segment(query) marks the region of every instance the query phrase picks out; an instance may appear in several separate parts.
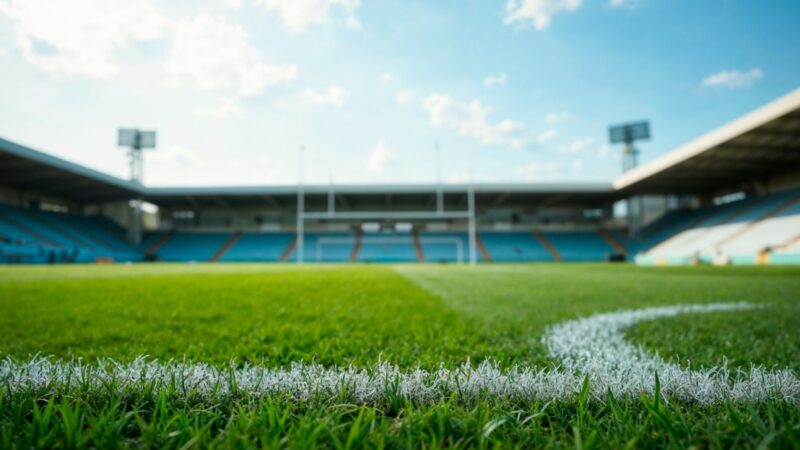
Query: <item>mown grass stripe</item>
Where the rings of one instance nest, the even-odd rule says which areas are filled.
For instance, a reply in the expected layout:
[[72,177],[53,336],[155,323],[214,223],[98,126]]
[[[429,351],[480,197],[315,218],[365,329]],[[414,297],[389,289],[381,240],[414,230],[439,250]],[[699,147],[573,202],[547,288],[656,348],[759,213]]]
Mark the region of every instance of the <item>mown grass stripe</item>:
[[[504,371],[497,363],[485,362],[473,368],[468,362],[455,369],[424,370],[420,369],[403,370],[394,365],[382,362],[367,368],[343,367],[326,367],[316,364],[296,363],[287,368],[273,369],[248,365],[220,367],[201,363],[148,361],[142,357],[130,362],[101,359],[91,365],[78,360],[52,360],[38,357],[25,362],[7,358],[0,362],[0,385],[8,393],[39,392],[62,394],[113,392],[118,395],[147,392],[157,393],[166,390],[178,396],[206,401],[223,401],[243,397],[288,396],[300,401],[317,399],[374,404],[400,399],[423,404],[432,404],[454,396],[466,402],[488,399],[527,401],[576,400],[583,390],[594,400],[604,401],[610,391],[616,397],[635,397],[653,392],[659,379],[659,391],[668,398],[704,404],[724,402],[760,402],[778,400],[797,403],[800,398],[800,381],[790,370],[767,371],[755,366],[748,371],[730,371],[724,367],[715,370],[693,371],[668,363],[629,344],[622,338],[622,330],[638,321],[689,313],[747,309],[754,306],[743,302],[708,305],[683,305],[600,314],[562,324],[550,329],[544,339],[551,353],[564,363],[564,368],[513,367]],[[583,383],[588,379],[588,391]]]

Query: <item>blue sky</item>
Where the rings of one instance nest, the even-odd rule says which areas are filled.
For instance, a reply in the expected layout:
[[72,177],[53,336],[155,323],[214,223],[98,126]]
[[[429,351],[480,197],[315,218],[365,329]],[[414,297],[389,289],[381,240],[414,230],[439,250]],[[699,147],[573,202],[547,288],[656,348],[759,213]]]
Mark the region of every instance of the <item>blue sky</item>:
[[157,129],[160,147],[146,156],[147,185],[223,185],[296,183],[298,176],[298,147],[305,146],[304,181],[314,183],[435,182],[435,141],[441,149],[441,177],[445,182],[486,181],[609,181],[621,173],[617,148],[606,145],[606,126],[630,120],[650,119],[654,138],[640,145],[645,162],[800,86],[800,1],[686,0],[205,0],[201,1],[113,0],[0,0],[0,136],[125,178],[125,153],[114,145],[119,125]]

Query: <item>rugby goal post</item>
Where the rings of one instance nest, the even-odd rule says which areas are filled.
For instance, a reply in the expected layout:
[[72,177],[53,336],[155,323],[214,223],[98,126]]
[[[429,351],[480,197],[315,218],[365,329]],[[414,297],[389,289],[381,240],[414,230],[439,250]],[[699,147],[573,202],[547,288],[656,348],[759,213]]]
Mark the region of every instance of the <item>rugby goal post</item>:
[[[329,198],[327,211],[305,211],[305,193],[302,183],[298,187],[297,209],[296,248],[297,256],[296,263],[303,264],[305,225],[306,220],[348,221],[365,220],[427,220],[431,221],[444,220],[466,220],[468,224],[468,235],[467,250],[470,265],[477,265],[477,237],[474,187],[470,186],[466,188],[468,208],[460,211],[444,210],[442,196],[437,193],[437,210],[407,211],[337,211],[333,200],[335,193],[332,185],[328,193]],[[432,242],[431,239],[450,239],[446,237],[439,238],[431,237],[425,238],[426,242]],[[463,243],[453,245],[461,246],[460,252],[462,257],[464,252]]]
[[[315,253],[316,262],[322,262],[324,258],[325,246],[345,245],[354,246],[359,238],[343,237],[323,237],[317,239]],[[424,241],[424,244],[436,244],[453,245],[456,256],[456,262],[463,265],[464,259],[464,244],[462,238],[452,237],[420,237],[420,241]],[[405,244],[414,245],[414,241],[412,237],[387,236],[362,236],[360,240],[361,244]]]

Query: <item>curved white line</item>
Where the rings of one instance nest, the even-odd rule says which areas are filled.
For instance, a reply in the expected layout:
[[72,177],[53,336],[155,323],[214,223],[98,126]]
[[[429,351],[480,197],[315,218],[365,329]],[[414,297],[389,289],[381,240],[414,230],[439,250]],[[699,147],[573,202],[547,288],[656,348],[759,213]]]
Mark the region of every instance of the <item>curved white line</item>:
[[26,391],[74,393],[78,391],[105,392],[111,389],[120,394],[158,392],[158,388],[167,387],[177,395],[216,401],[242,396],[261,397],[272,395],[287,396],[300,400],[319,398],[361,403],[378,403],[397,398],[423,403],[432,403],[456,394],[465,402],[488,397],[523,401],[571,399],[580,391],[585,376],[589,375],[592,397],[603,400],[608,389],[618,396],[635,396],[642,393],[653,394],[656,369],[661,379],[663,393],[674,398],[709,403],[725,400],[746,401],[784,400],[797,403],[800,396],[800,380],[790,371],[767,372],[757,369],[732,374],[724,369],[712,371],[689,371],[647,354],[625,342],[622,336],[622,329],[639,321],[685,313],[745,309],[753,306],[745,304],[719,304],[703,306],[678,306],[601,314],[551,327],[544,339],[551,353],[562,361],[567,370],[515,367],[504,371],[496,363],[486,362],[473,368],[468,362],[456,369],[424,370],[402,370],[385,362],[366,369],[326,367],[314,364],[295,363],[287,369],[271,369],[253,366],[220,368],[206,364],[148,361],[143,358],[123,363],[108,359],[100,359],[94,364],[38,358],[25,362],[7,358],[0,362],[0,388],[13,393]]
[[657,373],[664,393],[679,399],[710,403],[726,400],[743,401],[761,401],[778,398],[796,400],[800,398],[800,380],[789,370],[767,371],[756,366],[747,371],[729,371],[726,367],[703,370],[684,369],[678,364],[666,362],[657,355],[652,355],[625,341],[624,330],[639,322],[689,313],[704,313],[720,311],[736,311],[756,308],[760,306],[748,303],[717,303],[704,305],[677,305],[599,314],[557,325],[549,329],[543,340],[551,356],[560,361],[567,370],[588,375],[595,393],[610,390],[616,395],[622,395],[653,392]]

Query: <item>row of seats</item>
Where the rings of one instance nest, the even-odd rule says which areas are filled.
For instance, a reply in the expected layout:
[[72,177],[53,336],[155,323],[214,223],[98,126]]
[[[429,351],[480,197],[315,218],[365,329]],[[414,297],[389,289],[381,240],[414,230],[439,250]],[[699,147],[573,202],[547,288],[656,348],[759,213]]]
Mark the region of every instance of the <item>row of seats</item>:
[[[768,248],[774,262],[796,262],[800,253],[800,189],[759,197],[752,197],[718,206],[671,212],[646,227],[640,240],[630,240],[621,230],[612,230],[605,234],[594,231],[571,231],[515,232],[483,231],[479,233],[478,259],[506,262],[539,261],[600,261],[619,251],[619,243],[631,254],[639,254],[637,260],[645,264],[658,262],[683,263],[699,259],[708,261],[723,254],[735,263],[754,263]],[[142,247],[136,248],[125,241],[123,229],[107,218],[25,209],[0,204],[0,261],[33,263],[54,262],[86,262],[104,259],[119,261],[139,261],[149,248],[163,261],[297,261],[297,252],[294,233],[190,233],[158,232],[147,235]],[[421,231],[416,237],[410,233],[367,233],[359,237],[350,232],[309,232],[304,235],[303,260],[310,262],[347,262],[353,259],[360,262],[411,262],[423,259],[428,262],[450,262],[469,259],[469,240],[466,232]]]
[[120,261],[142,261],[142,253],[126,241],[124,230],[106,218],[19,208],[8,205],[0,204],[0,261],[7,262],[39,263],[72,262],[90,262],[98,259]]
[[728,261],[732,263],[747,264],[755,263],[763,254],[774,253],[778,260],[793,260],[800,249],[794,247],[800,237],[800,190],[790,190],[766,196],[755,196],[722,205],[704,208],[685,214],[691,219],[678,230],[673,230],[670,236],[638,257],[637,261],[643,264],[681,264],[696,262]]
[[[307,262],[347,262],[353,260],[360,262],[414,262],[423,259],[427,262],[449,262],[464,261],[469,258],[469,238],[467,232],[445,232],[421,231],[416,238],[410,233],[395,232],[365,233],[360,237],[351,232],[310,232],[303,235],[303,260]],[[296,236],[292,233],[176,233],[168,235],[160,231],[146,236],[142,249],[149,249],[162,261],[209,261],[215,257],[224,262],[262,261],[266,262],[285,261],[292,262],[297,260]],[[542,236],[553,244],[556,254],[551,253],[531,232],[479,232],[478,237],[485,251],[476,251],[477,259],[505,262],[550,261],[557,259],[565,261],[604,261],[616,250],[601,235],[593,231],[580,232],[543,232]]]

